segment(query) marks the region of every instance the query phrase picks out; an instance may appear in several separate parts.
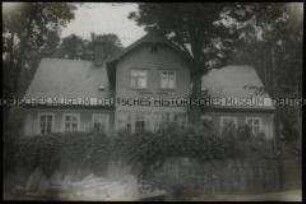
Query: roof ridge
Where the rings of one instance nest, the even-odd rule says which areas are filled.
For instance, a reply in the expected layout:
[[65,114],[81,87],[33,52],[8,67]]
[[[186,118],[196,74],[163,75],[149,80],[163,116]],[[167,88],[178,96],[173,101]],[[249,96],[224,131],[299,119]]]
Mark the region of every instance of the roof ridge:
[[153,42],[162,43],[167,45],[181,54],[182,54],[187,58],[185,59],[190,60],[186,54],[187,53],[183,53],[183,51],[176,45],[168,39],[163,35],[153,32],[148,32],[148,33],[128,46],[117,56],[116,56],[108,61],[108,63],[111,63],[119,59],[124,56],[136,47],[143,43],[149,43]]
[[63,61],[67,61],[80,62],[92,62],[92,60],[85,60],[81,59],[83,60],[69,59],[62,58],[52,57],[46,57],[42,58],[42,61],[45,60],[47,61],[52,60],[58,60],[59,62],[59,60]]

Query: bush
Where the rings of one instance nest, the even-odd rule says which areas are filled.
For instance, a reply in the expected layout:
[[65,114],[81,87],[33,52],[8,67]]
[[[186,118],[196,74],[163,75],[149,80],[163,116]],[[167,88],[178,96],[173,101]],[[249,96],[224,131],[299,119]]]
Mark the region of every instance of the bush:
[[142,134],[119,135],[116,146],[120,148],[121,153],[132,166],[141,167],[140,174],[143,176],[161,167],[168,158],[178,157],[176,158],[185,157],[194,159],[201,163],[211,161],[224,159],[233,157],[237,151],[233,141],[229,139],[223,139],[220,136],[213,134],[211,130],[204,127],[200,128],[188,127],[184,129],[181,129],[174,124],[171,124],[164,129],[156,133],[147,132]]
[[[22,169],[26,172],[30,172],[39,167],[48,178],[57,170],[63,173],[89,172],[104,176],[110,162],[122,161],[128,165],[133,167],[133,172],[140,179],[162,188],[170,190],[177,186],[178,190],[187,189],[192,189],[202,185],[198,180],[207,180],[212,171],[206,172],[207,166],[213,166],[220,163],[230,161],[248,161],[258,164],[275,160],[277,155],[273,146],[273,142],[264,140],[263,137],[253,137],[247,127],[242,127],[225,132],[221,135],[217,135],[207,126],[199,128],[191,126],[182,129],[175,124],[169,124],[167,127],[155,133],[149,132],[138,134],[129,134],[125,132],[119,132],[112,137],[108,137],[104,134],[100,133],[85,133],[55,134],[30,137],[19,139],[15,147],[15,155],[13,160],[17,169]],[[173,169],[178,168],[181,182],[177,182],[175,174],[165,170],[165,166],[173,162]],[[220,175],[225,174],[221,171]]]
[[79,169],[91,169],[98,172],[103,167],[105,167],[105,161],[106,163],[109,149],[108,140],[104,134],[82,133],[72,133],[70,134],[55,134],[40,136],[29,137],[20,139],[16,148],[19,150],[15,153],[16,164],[16,168],[26,168],[32,170],[38,167],[45,173],[47,177],[51,176],[55,170],[68,171]]

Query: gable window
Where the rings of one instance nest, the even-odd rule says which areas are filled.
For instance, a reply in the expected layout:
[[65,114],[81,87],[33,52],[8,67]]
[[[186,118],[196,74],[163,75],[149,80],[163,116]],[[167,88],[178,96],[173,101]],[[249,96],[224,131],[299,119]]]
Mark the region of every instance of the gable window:
[[93,114],[92,117],[93,125],[93,129],[97,132],[102,132],[107,130],[108,119],[108,115],[101,113],[95,113],[97,114]]
[[69,114],[64,114],[64,131],[67,132],[77,132],[79,129],[79,114],[67,113]]
[[147,88],[147,70],[131,70],[131,87],[134,88],[139,89],[143,89]]
[[39,120],[40,134],[44,135],[52,133],[54,129],[54,126],[55,118],[53,113],[39,113]]
[[258,117],[247,117],[246,119],[246,123],[250,128],[252,132],[252,133],[256,135],[257,134],[261,131],[261,119]]
[[161,70],[160,76],[161,74],[160,80],[161,78],[161,83],[160,85],[162,89],[174,89],[176,86],[176,72],[173,70],[163,70],[162,72]]
[[141,115],[136,117],[135,126],[135,133],[143,133],[145,130],[145,121],[144,116]]
[[230,128],[235,127],[237,127],[237,119],[236,117],[228,116],[221,116],[221,121],[220,119],[221,127],[222,129],[230,127]]

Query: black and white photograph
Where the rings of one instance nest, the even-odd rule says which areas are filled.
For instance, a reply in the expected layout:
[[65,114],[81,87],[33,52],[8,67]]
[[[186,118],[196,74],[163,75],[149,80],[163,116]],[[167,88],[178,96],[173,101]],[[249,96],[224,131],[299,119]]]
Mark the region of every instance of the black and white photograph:
[[7,201],[208,201],[302,201],[302,108],[306,101],[302,98],[303,63],[303,30],[304,2],[262,2],[239,1],[235,2],[99,2],[17,2],[3,1],[2,6],[2,89],[1,104],[3,124],[2,139],[3,199]]

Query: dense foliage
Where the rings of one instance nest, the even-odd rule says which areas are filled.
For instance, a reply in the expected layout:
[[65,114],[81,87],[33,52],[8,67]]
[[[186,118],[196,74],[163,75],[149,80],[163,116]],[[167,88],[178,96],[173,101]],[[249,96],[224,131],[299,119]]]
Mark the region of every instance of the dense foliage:
[[74,11],[76,8],[73,4],[67,3],[43,3],[33,2],[29,3],[21,2],[7,2],[3,4],[3,33],[2,37],[3,41],[3,53],[2,53],[4,64],[3,68],[4,78],[4,96],[7,97],[13,95],[19,94],[25,91],[24,86],[28,84],[23,84],[24,81],[29,81],[35,72],[37,65],[42,57],[50,56],[50,55],[55,49],[60,40],[59,35],[59,30],[68,24],[74,17]]
[[[62,39],[62,41],[57,49],[53,55],[53,57],[60,58],[77,60],[81,59],[82,60],[93,60],[97,57],[94,52],[98,51],[101,56],[98,56],[104,61],[108,60],[119,54],[122,51],[123,47],[117,35],[113,34],[106,34],[98,35],[94,33],[91,33],[91,38],[88,40],[80,37],[74,34],[68,36]],[[101,43],[101,48],[104,50],[96,50],[95,46]]]
[[88,134],[82,133],[75,133],[71,134],[56,134],[45,136],[37,136],[20,139],[14,148],[16,152],[13,158],[9,158],[11,162],[14,157],[16,164],[15,162],[17,168],[21,168],[33,170],[37,167],[41,168],[44,173],[48,176],[51,176],[55,170],[66,172],[74,172],[78,170],[92,170],[96,172],[102,171],[106,165],[105,161],[107,161],[109,153],[109,142],[104,134],[98,134],[92,133]]
[[[37,167],[50,179],[57,171],[64,175],[69,175],[75,178],[81,179],[92,173],[102,177],[109,176],[110,171],[118,171],[118,168],[122,168],[123,174],[130,173],[138,177],[139,182],[143,184],[142,188],[159,188],[164,189],[173,195],[183,194],[182,189],[193,192],[199,191],[204,186],[205,193],[217,188],[210,185],[223,185],[218,189],[229,190],[260,190],[266,185],[270,188],[279,189],[279,183],[284,182],[280,176],[280,165],[279,161],[284,162],[284,157],[280,157],[279,149],[275,145],[275,140],[266,140],[263,135],[252,135],[248,127],[229,128],[220,135],[214,133],[207,127],[200,128],[191,126],[181,129],[174,124],[170,124],[156,133],[148,132],[140,134],[128,134],[124,132],[119,132],[114,135],[106,135],[102,133],[81,133],[41,135],[19,139],[14,145],[10,146],[11,154],[5,157],[5,162],[10,164],[10,169],[6,170],[6,175],[12,174],[17,183],[23,185]],[[283,149],[291,163],[295,166],[296,154]],[[123,166],[112,167],[110,165],[122,162]],[[126,168],[131,170],[124,172]],[[294,166],[290,168],[298,168]]]
[[269,156],[266,151],[273,146],[267,146],[267,142],[261,137],[251,137],[250,133],[244,128],[235,131],[235,134],[224,134],[221,136],[214,134],[208,128],[199,128],[189,127],[182,130],[174,124],[170,124],[166,128],[155,133],[148,132],[141,134],[127,134],[119,133],[111,137],[101,133],[87,133],[55,134],[44,136],[37,136],[22,138],[14,146],[15,153],[14,157],[19,167],[32,169],[40,166],[49,176],[55,169],[68,170],[79,168],[92,169],[96,172],[101,171],[106,165],[109,160],[123,160],[129,165],[135,167],[138,173],[145,174],[153,168],[159,169],[168,158],[178,158],[183,157],[195,159],[198,162],[202,163],[231,158],[249,157],[249,151],[258,151],[258,156]]

